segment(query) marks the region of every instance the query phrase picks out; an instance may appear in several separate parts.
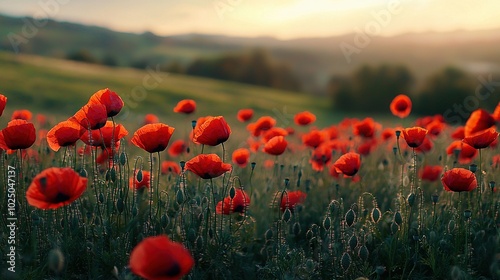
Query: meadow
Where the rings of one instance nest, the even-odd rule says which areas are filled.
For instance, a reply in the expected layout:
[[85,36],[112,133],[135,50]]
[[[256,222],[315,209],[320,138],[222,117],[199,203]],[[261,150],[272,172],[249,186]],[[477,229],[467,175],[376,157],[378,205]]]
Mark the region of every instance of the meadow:
[[[500,112],[475,111],[463,127],[451,127],[439,116],[411,117],[411,106],[403,102],[393,108],[387,103],[387,115],[381,119],[345,117],[328,111],[323,100],[309,98],[300,94],[198,78],[161,74],[157,81],[149,71],[110,68],[31,56],[16,56],[0,52],[2,93],[7,99],[1,118],[0,146],[2,150],[0,188],[2,279],[267,279],[500,279],[500,204],[498,188],[500,159],[494,127]],[[240,109],[253,109],[243,114]]]

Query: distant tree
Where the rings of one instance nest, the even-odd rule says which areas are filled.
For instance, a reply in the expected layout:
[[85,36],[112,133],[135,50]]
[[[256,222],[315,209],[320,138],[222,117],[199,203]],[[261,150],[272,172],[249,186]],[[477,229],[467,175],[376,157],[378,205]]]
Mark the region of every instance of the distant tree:
[[117,66],[118,64],[118,62],[116,58],[111,54],[107,54],[103,57],[102,62],[103,65],[112,66]]
[[71,52],[67,55],[66,59],[77,61],[89,63],[98,63],[99,61],[90,51],[83,49],[73,52]]
[[427,78],[422,89],[418,95],[415,105],[415,109],[418,113],[427,115],[436,114],[443,114],[446,119],[451,122],[463,122],[467,119],[471,112],[479,107],[479,101],[474,96],[474,89],[475,85],[470,77],[464,72],[456,68],[448,67],[436,73]]
[[334,77],[330,80],[329,87],[330,93],[333,98],[334,107],[344,110],[363,112],[387,112],[390,103],[394,96],[403,93],[408,94],[412,85],[414,80],[412,74],[405,66],[391,65],[382,65],[378,67],[364,65],[357,69],[349,78]]

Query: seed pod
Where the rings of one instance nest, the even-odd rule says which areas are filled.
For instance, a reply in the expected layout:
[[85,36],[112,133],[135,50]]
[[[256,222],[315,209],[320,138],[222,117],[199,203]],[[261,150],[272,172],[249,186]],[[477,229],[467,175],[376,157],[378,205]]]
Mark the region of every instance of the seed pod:
[[126,156],[125,152],[123,152],[120,154],[119,161],[122,166],[124,166],[126,163]]
[[285,209],[285,210],[282,216],[283,221],[287,223],[290,221],[292,214],[289,208]]
[[300,234],[301,230],[301,227],[299,223],[297,222],[295,224],[294,222],[293,228],[293,232],[295,236],[296,234],[296,236]]
[[352,210],[354,209],[350,209],[346,214],[345,216],[345,220],[348,226],[351,227],[353,224],[356,218],[356,215],[354,211]]
[[122,198],[118,198],[116,204],[116,208],[118,212],[118,213],[122,213],[124,209],[124,202]]
[[358,253],[359,258],[364,261],[367,261],[369,257],[369,252],[368,248],[364,245],[360,247]]
[[354,251],[358,244],[358,240],[356,236],[357,235],[352,235],[350,239],[349,240],[349,246],[352,251]]
[[344,252],[341,258],[341,266],[345,272],[346,271],[349,269],[351,263],[351,259],[350,255],[346,252]]
[[65,259],[64,256],[60,250],[61,249],[56,248],[51,250],[48,255],[48,265],[49,269],[53,271],[56,275],[59,275],[62,271],[64,267],[64,263]]
[[401,226],[402,222],[402,217],[400,212],[399,211],[395,213],[394,216],[394,222],[399,226]]
[[371,217],[373,222],[376,223],[380,220],[381,215],[381,211],[377,208],[374,208],[371,213]]
[[328,231],[330,229],[331,225],[331,219],[328,215],[323,221],[323,225],[324,229]]

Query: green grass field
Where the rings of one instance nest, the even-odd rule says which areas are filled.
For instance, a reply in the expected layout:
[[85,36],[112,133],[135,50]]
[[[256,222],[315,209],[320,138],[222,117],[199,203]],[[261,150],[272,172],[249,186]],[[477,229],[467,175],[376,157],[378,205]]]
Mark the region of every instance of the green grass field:
[[15,55],[5,52],[0,52],[0,70],[3,74],[0,78],[0,91],[9,98],[8,113],[10,108],[25,108],[41,113],[50,113],[65,119],[82,106],[95,91],[107,87],[121,95],[127,107],[125,117],[131,121],[140,120],[145,113],[156,113],[164,123],[175,114],[171,110],[179,100],[190,98],[197,101],[201,105],[197,107],[196,116],[211,115],[234,116],[238,110],[244,107],[253,108],[257,115],[271,115],[284,126],[289,124],[292,114],[308,109],[318,115],[321,124],[337,121],[342,117],[329,111],[329,98],[313,98],[303,94],[209,79],[161,73],[152,74],[156,66],[152,64],[150,72],[126,68],[112,68],[69,61],[25,55]]

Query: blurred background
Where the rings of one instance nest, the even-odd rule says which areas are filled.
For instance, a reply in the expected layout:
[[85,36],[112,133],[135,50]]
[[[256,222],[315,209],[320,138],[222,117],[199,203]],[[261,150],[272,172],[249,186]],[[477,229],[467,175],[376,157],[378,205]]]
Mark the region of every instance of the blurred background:
[[339,0],[271,0],[212,0],[87,1],[53,0],[41,1],[3,0],[0,4],[0,92],[9,97],[9,106],[22,107],[40,111],[65,114],[78,109],[94,91],[108,87],[121,95],[128,110],[126,116],[136,116],[148,112],[169,116],[176,101],[190,97],[200,103],[198,114],[234,114],[239,108],[250,107],[262,114],[273,114],[284,122],[299,111],[308,110],[329,121],[342,118],[348,114],[359,117],[389,114],[389,102],[400,92],[409,95],[414,103],[412,116],[442,113],[447,121],[455,123],[464,122],[472,111],[480,107],[492,110],[500,100],[500,2],[488,0],[482,2],[438,0],[434,1],[378,0],[355,1]]

